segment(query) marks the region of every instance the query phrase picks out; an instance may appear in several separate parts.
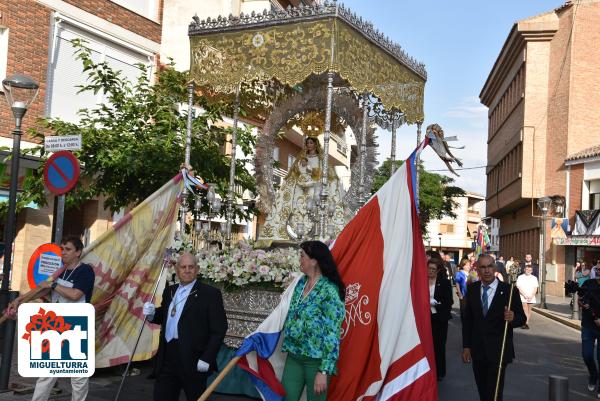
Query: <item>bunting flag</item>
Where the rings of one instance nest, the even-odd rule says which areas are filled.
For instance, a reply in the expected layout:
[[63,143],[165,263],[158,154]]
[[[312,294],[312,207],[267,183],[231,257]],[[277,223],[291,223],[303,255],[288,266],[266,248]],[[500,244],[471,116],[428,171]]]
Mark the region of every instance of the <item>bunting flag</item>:
[[[346,287],[346,315],[342,329],[340,355],[338,362],[338,375],[332,378],[327,395],[328,401],[373,400],[383,401],[387,400],[404,401],[412,400],[431,401],[437,400],[437,383],[432,341],[429,304],[429,292],[424,248],[418,220],[415,189],[416,180],[415,161],[420,151],[430,142],[427,138],[382,188],[365,204],[332,244],[332,252]],[[283,399],[280,377],[283,365],[283,356],[278,350],[280,335],[287,313],[289,302],[294,285],[290,285],[280,304],[254,334],[246,338],[237,355],[242,357],[240,366],[249,372],[263,398],[268,401],[279,401]]]
[[489,250],[490,242],[489,236],[484,226],[479,226],[478,228],[476,244],[476,248],[475,252],[476,256],[478,256],[485,253]]
[[[118,221],[114,226],[86,248],[82,256],[82,261],[93,266],[96,277],[92,301],[96,309],[96,368],[102,368],[127,363],[136,341],[144,318],[142,311],[143,304],[151,299],[152,293],[161,271],[166,248],[170,246],[173,238],[179,207],[178,199],[183,189],[183,175],[180,173]],[[145,360],[151,358],[158,347],[159,335],[159,326],[148,324],[144,330],[133,360]],[[164,274],[156,294],[161,297],[165,276]]]

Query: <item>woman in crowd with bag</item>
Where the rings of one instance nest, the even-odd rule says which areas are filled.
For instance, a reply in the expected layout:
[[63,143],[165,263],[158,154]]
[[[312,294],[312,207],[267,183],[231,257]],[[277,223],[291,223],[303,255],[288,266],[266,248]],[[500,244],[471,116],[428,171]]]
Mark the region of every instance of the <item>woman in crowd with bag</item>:
[[345,314],[345,288],[328,246],[319,241],[307,241],[300,245],[300,260],[301,270],[304,275],[296,284],[284,328],[283,351],[288,353],[281,382],[286,392],[285,401],[298,401],[305,387],[307,391],[307,401],[325,401],[327,392],[328,378],[336,373],[336,365],[339,354],[341,327]]

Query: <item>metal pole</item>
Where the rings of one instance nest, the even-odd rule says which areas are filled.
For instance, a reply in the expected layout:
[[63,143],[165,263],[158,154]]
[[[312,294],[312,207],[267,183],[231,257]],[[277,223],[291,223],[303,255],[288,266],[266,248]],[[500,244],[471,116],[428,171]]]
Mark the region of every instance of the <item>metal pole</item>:
[[548,386],[549,393],[549,401],[569,401],[569,381],[567,377],[555,375],[549,375],[549,388]]
[[360,169],[359,173],[360,183],[360,194],[359,198],[361,203],[364,203],[366,200],[366,189],[365,185],[366,167],[366,141],[368,117],[368,107],[369,97],[368,92],[363,92],[363,101],[362,105],[363,111],[363,115],[361,135],[360,148]]
[[231,153],[231,159],[229,183],[227,198],[227,206],[226,213],[227,217],[226,234],[226,241],[228,248],[231,244],[232,240],[232,227],[234,216],[233,206],[234,202],[235,178],[236,158],[237,136],[237,132],[240,104],[240,85],[237,86],[233,114],[233,121],[231,145],[232,146]]
[[572,312],[571,319],[578,320],[580,320],[580,314],[579,303],[579,298],[577,292],[575,292],[572,297],[573,297],[573,307]]
[[394,113],[392,110],[391,114],[392,118],[391,135],[392,135],[391,142],[391,157],[390,155],[391,162],[391,166],[390,177],[393,175],[396,169],[395,159],[396,157],[396,120],[394,117]]
[[329,152],[329,147],[332,109],[333,99],[333,85],[334,73],[330,70],[327,75],[327,85],[326,98],[325,119],[323,145],[323,159],[322,163],[320,200],[319,211],[319,224],[317,236],[322,240],[325,240],[327,221],[327,203],[329,194],[328,192]]
[[541,238],[540,262],[541,276],[541,282],[540,284],[541,288],[540,307],[544,309],[548,308],[547,307],[546,302],[546,274],[545,253],[546,221],[547,211],[543,210],[541,224],[542,235]]
[[[16,230],[16,202],[18,186],[18,181],[20,157],[20,145],[22,132],[20,128],[21,124],[21,118],[17,118],[16,126],[12,133],[13,135],[13,143],[11,165],[11,174],[7,220],[4,234],[5,242],[3,274],[1,289],[3,300],[7,300],[6,305],[0,305],[3,311],[12,299],[16,298],[13,293],[9,293],[9,287],[11,275],[11,267],[13,263],[13,246]],[[10,320],[5,326],[4,340],[2,354],[2,360],[0,366],[0,390],[7,390],[8,388],[12,358],[12,354],[14,341],[15,325],[14,321]]]
[[[144,320],[141,325],[139,331],[137,339],[133,349],[130,355],[126,368],[124,372],[117,392],[115,397],[115,401],[118,401],[123,385],[131,364],[133,358],[141,337],[143,330],[148,319],[147,316],[144,316]],[[171,254],[173,254],[168,249],[163,260],[163,264],[157,281],[154,287],[151,298],[148,302],[153,302],[165,268],[169,262]]]
[[63,232],[64,215],[65,201],[65,196],[64,194],[55,198],[57,203],[55,214],[55,220],[54,224],[55,226],[53,238],[53,242],[56,244],[60,244],[62,240]]
[[[187,87],[188,93],[188,111],[186,133],[185,151],[184,166],[186,169],[190,167],[192,134],[192,129],[194,114],[194,90],[195,86],[193,82],[190,82]],[[188,191],[185,185],[182,192],[180,215],[180,236],[182,240],[185,235],[185,222],[188,208],[187,207],[187,203]]]
[[[416,160],[416,175],[415,173],[416,179],[416,194],[418,200],[419,198],[419,171],[420,159],[420,155],[417,155]],[[421,137],[422,132],[421,134],[422,121],[418,122],[417,123],[417,146],[419,146],[422,140]]]

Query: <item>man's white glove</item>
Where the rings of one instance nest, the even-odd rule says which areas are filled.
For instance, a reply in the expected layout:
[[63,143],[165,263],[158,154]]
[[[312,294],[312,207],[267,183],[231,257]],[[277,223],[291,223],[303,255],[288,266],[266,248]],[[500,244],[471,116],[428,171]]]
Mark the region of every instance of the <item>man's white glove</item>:
[[155,308],[154,304],[150,302],[146,302],[143,306],[143,315],[149,319],[153,317],[155,313]]
[[199,359],[197,363],[197,371],[200,372],[207,372],[209,369],[210,365],[201,359]]
[[437,301],[433,298],[431,298],[430,301],[430,306],[436,306],[440,303]]

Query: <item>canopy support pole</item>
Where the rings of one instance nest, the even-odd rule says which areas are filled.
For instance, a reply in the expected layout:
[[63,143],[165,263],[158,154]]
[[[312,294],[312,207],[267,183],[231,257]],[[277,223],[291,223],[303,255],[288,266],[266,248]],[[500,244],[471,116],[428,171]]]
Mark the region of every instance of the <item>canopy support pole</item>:
[[[191,145],[192,129],[194,113],[193,105],[194,103],[194,83],[190,82],[187,87],[188,95],[188,110],[186,134],[185,150],[184,167],[187,169],[191,169],[190,163],[191,153]],[[187,203],[188,191],[185,185],[184,185],[181,197],[180,214],[180,238],[183,240],[185,236],[185,223],[187,211]]]
[[234,218],[235,184],[236,155],[237,141],[237,132],[239,116],[240,102],[240,85],[238,85],[236,89],[236,93],[233,112],[233,120],[231,144],[231,160],[228,192],[227,197],[226,218],[227,216],[226,235],[226,244],[228,248],[232,245],[232,226]]
[[367,199],[367,191],[365,179],[366,177],[366,153],[367,141],[366,141],[368,122],[368,114],[369,110],[368,106],[369,100],[369,94],[365,91],[362,97],[362,102],[363,114],[361,135],[360,142],[360,149],[359,160],[360,164],[359,177],[360,182],[359,199],[360,204],[364,203]]
[[[417,199],[419,199],[419,174],[420,156],[421,155],[417,154],[416,161],[416,195]],[[418,121],[420,122],[417,122],[417,147],[419,146],[422,140],[421,139],[421,133],[422,121]]]
[[329,194],[328,186],[329,184],[328,176],[329,166],[329,147],[332,109],[333,99],[333,85],[334,73],[330,70],[327,75],[327,90],[326,101],[323,151],[323,156],[321,176],[320,207],[319,224],[318,235],[321,240],[324,240],[326,236],[327,220],[327,213],[328,209],[327,205]]
[[393,175],[396,170],[396,120],[394,116],[392,111],[392,116],[391,137],[391,153],[390,157],[391,161],[390,172],[390,177]]

